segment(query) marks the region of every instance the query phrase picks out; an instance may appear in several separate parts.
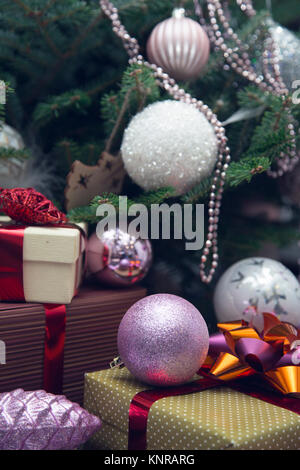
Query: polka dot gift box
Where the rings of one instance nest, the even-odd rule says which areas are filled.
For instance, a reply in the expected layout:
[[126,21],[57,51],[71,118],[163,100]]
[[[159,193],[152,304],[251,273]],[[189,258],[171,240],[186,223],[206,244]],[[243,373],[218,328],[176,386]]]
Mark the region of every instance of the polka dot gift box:
[[[147,450],[214,450],[237,449],[241,450],[300,449],[300,418],[298,414],[237,391],[224,385],[207,388],[206,379],[195,376],[192,380],[196,380],[200,388],[203,380],[203,391],[162,398],[154,401],[160,389],[154,389],[152,405],[150,409],[147,422],[146,444]],[[119,368],[85,374],[85,408],[91,413],[101,418],[103,424],[101,430],[94,435],[89,443],[89,447],[96,449],[126,450],[134,437],[137,447],[128,447],[132,450],[140,447],[140,442],[143,437],[140,432],[129,427],[129,414],[135,414],[135,397],[143,397],[143,392],[152,388],[136,380],[126,368]]]

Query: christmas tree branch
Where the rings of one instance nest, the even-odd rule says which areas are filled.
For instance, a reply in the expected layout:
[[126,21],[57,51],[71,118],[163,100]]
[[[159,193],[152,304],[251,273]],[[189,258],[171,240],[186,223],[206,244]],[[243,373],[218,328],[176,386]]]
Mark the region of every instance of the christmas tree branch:
[[111,133],[108,139],[105,147],[105,151],[109,153],[111,149],[114,139],[117,134],[120,127],[123,121],[124,116],[127,110],[129,105],[130,95],[132,94],[133,90],[134,89],[131,89],[126,92],[122,106],[118,115],[118,117]]
[[[18,160],[26,160],[30,158],[31,157],[31,153],[28,149],[24,149],[18,150],[11,148],[6,148],[2,147],[1,149],[0,147],[0,160],[13,160],[11,159]],[[1,132],[1,127],[0,130]]]
[[45,74],[43,79],[41,81],[39,78],[39,84],[34,87],[33,88],[33,92],[25,97],[25,102],[28,106],[29,105],[36,101],[38,97],[42,95],[49,84],[50,83],[55,80],[55,78],[62,68],[65,62],[65,57],[63,56],[56,62],[52,68],[52,72],[48,74]]
[[89,96],[85,93],[80,90],[72,90],[61,95],[52,97],[46,102],[40,103],[35,110],[33,115],[34,121],[41,126],[47,124],[53,117],[57,118],[70,109],[74,109],[82,113],[86,113],[86,108],[91,105],[91,100]]
[[109,146],[111,149],[112,141],[129,120],[131,116],[140,111],[147,104],[155,101],[160,98],[160,90],[151,71],[143,66],[134,65],[127,68],[123,76],[119,92],[104,95],[101,101],[101,109],[103,118],[106,120],[106,127],[108,132],[113,138],[109,137]]
[[21,9],[23,9],[25,13],[27,16],[31,16],[33,12],[23,1],[19,0],[13,0],[14,3],[18,5]]
[[87,95],[91,97],[94,95],[97,95],[106,89],[111,86],[119,80],[120,80],[121,76],[122,75],[118,74],[112,79],[111,80],[99,83],[98,85],[91,88],[90,90],[86,91]]
[[65,140],[60,143],[60,147],[64,150],[67,162],[68,162],[69,167],[70,169],[72,165],[75,159],[75,158],[72,157],[72,151],[71,153],[72,143],[70,142]]
[[[0,35],[0,39],[2,46],[4,45],[10,48],[12,48],[16,50],[21,54],[25,55],[28,59],[28,60],[40,65],[44,67],[48,65],[48,64],[45,58],[45,60],[41,60],[40,56],[33,52],[28,45],[24,45],[18,40],[18,36],[12,32],[8,33],[3,33],[1,30]],[[0,51],[1,57],[4,51]]]
[[73,56],[77,51],[80,45],[85,39],[93,29],[95,29],[98,25],[100,21],[100,20],[104,18],[104,16],[102,12],[99,13],[93,20],[81,33],[78,38],[75,39],[73,43],[70,47],[68,51],[64,54],[64,58],[67,59]]
[[[36,100],[44,91],[47,88],[48,84],[52,82],[63,67],[66,61],[72,57],[76,54],[80,45],[92,31],[99,23],[103,16],[102,12],[94,18],[86,28],[84,28],[79,36],[75,38],[73,42],[67,51],[63,53],[59,53],[58,59],[52,67],[52,72],[45,75],[44,79],[40,82],[38,86],[34,87],[34,92],[26,98],[26,103],[30,104]],[[17,0],[15,1],[21,1]]]
[[47,12],[48,12],[55,3],[57,3],[58,0],[49,0],[46,4],[42,9],[41,12],[43,17]]
[[74,141],[65,139],[57,144],[55,153],[59,156],[59,160],[67,162],[67,170],[69,170],[75,160],[79,160],[83,162],[88,165],[95,165],[98,161],[102,152],[103,148],[103,143],[94,142],[96,143],[90,142],[80,145]]
[[34,18],[38,26],[38,28],[41,34],[44,38],[50,49],[54,54],[56,57],[61,58],[63,55],[52,39],[49,35],[45,27],[45,22],[41,21],[40,16],[43,12],[35,12],[34,14]]
[[[75,222],[83,221],[95,224],[100,221],[100,217],[96,215],[97,209],[101,204],[109,204],[113,206],[118,214],[119,208],[119,195],[111,193],[105,193],[100,196],[96,196],[91,202],[89,206],[80,207],[71,210],[67,215],[69,219]],[[127,207],[128,209],[135,204],[142,204],[149,208],[153,204],[161,204],[175,195],[175,190],[170,187],[168,188],[163,188],[159,190],[145,193],[135,199],[127,198]]]

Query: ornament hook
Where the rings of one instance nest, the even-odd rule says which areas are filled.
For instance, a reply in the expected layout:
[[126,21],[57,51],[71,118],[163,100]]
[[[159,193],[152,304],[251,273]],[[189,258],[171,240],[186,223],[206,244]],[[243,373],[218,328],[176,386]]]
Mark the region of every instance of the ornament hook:
[[181,19],[185,17],[185,9],[182,7],[178,8],[175,8],[172,13],[172,17],[177,19]]

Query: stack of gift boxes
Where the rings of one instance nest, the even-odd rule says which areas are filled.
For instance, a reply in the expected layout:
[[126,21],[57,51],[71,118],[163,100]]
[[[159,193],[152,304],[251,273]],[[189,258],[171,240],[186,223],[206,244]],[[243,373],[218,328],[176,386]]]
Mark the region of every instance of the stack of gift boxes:
[[[10,259],[6,260],[4,250],[13,251],[19,226],[11,221],[8,217],[2,216],[0,222],[1,278],[0,299],[5,301],[0,303],[0,338],[2,346],[2,359],[0,365],[0,393],[12,390],[20,387],[26,390],[45,389],[49,392],[64,393],[69,399],[83,404],[84,373],[108,367],[117,350],[117,336],[118,326],[126,310],[146,293],[144,288],[135,285],[129,289],[102,287],[96,284],[81,286],[84,276],[86,255],[85,251],[87,227],[84,223],[77,226],[59,227],[29,226],[23,229],[23,258],[18,260],[21,272],[24,301],[20,298],[20,293],[16,281],[5,264],[16,258],[16,253],[10,254]],[[53,360],[54,341],[60,348]]]
[[[1,282],[0,325],[1,354],[0,361],[0,393],[7,392],[20,388],[26,391],[43,389],[54,394],[63,394],[69,399],[82,405],[87,411],[101,419],[101,429],[94,434],[87,444],[87,448],[120,450],[131,449],[179,450],[214,449],[300,449],[300,434],[299,407],[295,393],[291,400],[276,392],[258,392],[255,384],[240,388],[206,376],[205,368],[182,387],[156,388],[135,378],[126,367],[109,368],[109,363],[118,354],[117,337],[119,325],[126,311],[139,300],[146,296],[145,289],[136,285],[126,288],[111,288],[90,284],[81,285],[84,272],[86,226],[74,227],[54,227],[29,226],[21,228],[3,217],[0,228],[0,249],[3,255],[0,259]],[[22,257],[11,271],[5,264],[12,254],[4,251],[15,251],[18,230],[22,230]],[[234,326],[233,330],[249,328],[242,323]],[[211,356],[206,364],[213,362]],[[226,349],[220,354],[229,353]],[[139,418],[143,414],[142,424]]]

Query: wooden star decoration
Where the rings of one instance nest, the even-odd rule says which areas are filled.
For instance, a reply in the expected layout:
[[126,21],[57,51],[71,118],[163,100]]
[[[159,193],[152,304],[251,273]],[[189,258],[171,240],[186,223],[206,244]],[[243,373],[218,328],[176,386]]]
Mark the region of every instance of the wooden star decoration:
[[87,188],[88,182],[91,176],[92,175],[80,175],[80,177],[78,181],[78,185],[83,186],[85,188]]
[[74,208],[82,206],[88,205],[95,196],[108,192],[113,192],[118,195],[121,192],[125,175],[126,174],[121,156],[113,156],[107,152],[103,152],[96,166],[89,166],[77,160],[73,164],[70,172],[67,178],[67,185],[65,189],[65,201],[66,211],[69,211]]

